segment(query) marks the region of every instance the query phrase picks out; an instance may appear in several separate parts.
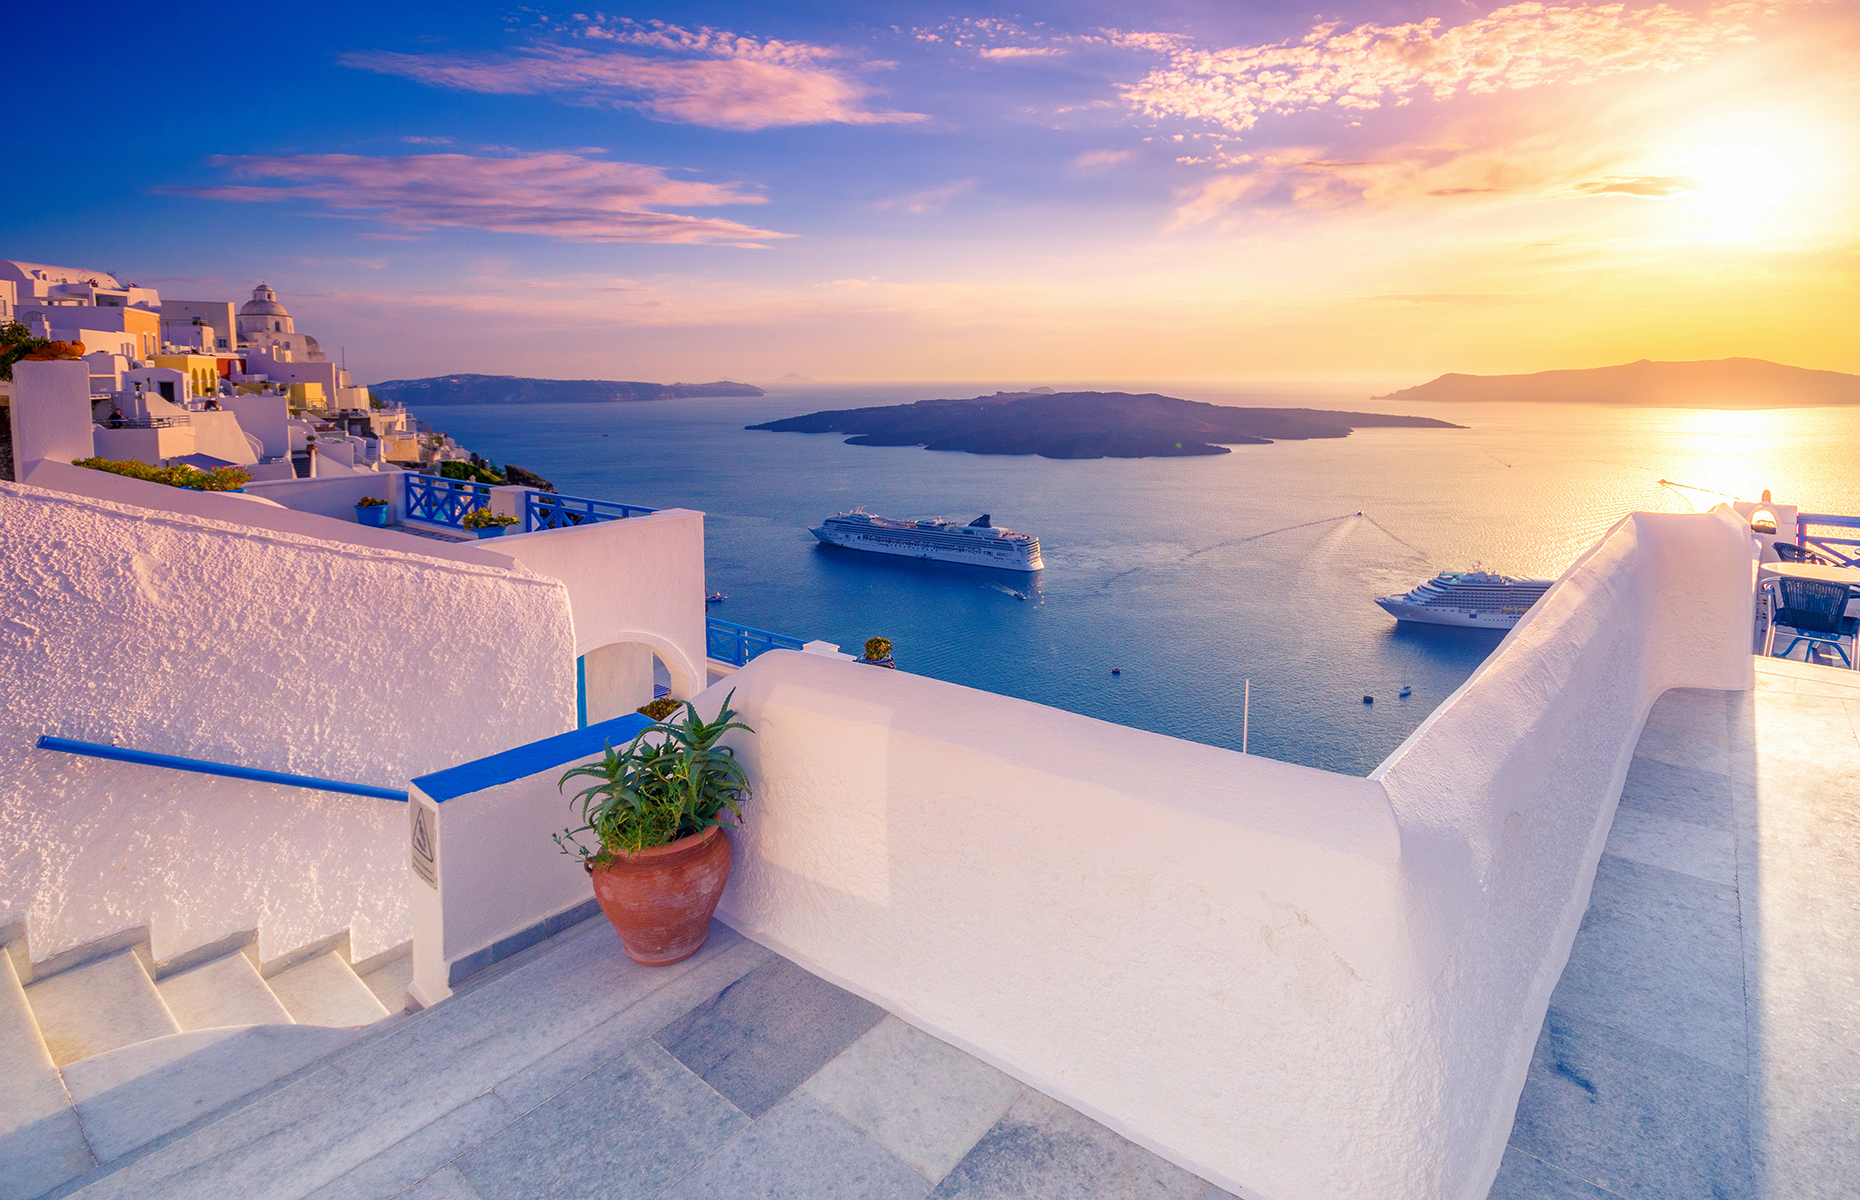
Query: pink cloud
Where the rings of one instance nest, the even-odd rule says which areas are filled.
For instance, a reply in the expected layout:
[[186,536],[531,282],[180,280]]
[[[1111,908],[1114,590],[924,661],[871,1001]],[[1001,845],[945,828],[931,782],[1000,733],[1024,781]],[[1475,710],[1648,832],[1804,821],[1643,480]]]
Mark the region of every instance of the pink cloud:
[[454,154],[372,157],[339,154],[211,159],[237,179],[280,181],[276,184],[240,184],[184,190],[183,194],[239,202],[273,202],[305,198],[409,228],[446,226],[545,236],[567,241],[753,245],[765,239],[790,236],[724,219],[662,212],[661,208],[764,203],[763,197],[739,185],[672,179],[656,166],[592,160],[572,153],[554,152],[495,158]]
[[[1457,26],[1445,26],[1440,18],[1396,25],[1363,24],[1344,31],[1337,22],[1314,25],[1300,41],[1209,50],[1199,49],[1170,39],[1153,43],[1169,55],[1169,63],[1121,90],[1128,105],[1150,116],[1188,118],[1238,132],[1252,128],[1264,114],[1288,114],[1327,107],[1349,110],[1408,104],[1417,94],[1440,99],[1462,92],[1485,93],[1551,84],[1580,84],[1631,71],[1672,71],[1708,58],[1719,45],[1746,37],[1746,21],[1769,10],[1758,3],[1736,0],[1693,14],[1662,3],[1645,8],[1517,3]],[[1142,44],[1143,35],[1121,35],[1128,44]]]
[[977,182],[973,177],[935,187],[884,199],[875,203],[874,207],[882,211],[896,209],[912,215],[939,214],[946,210],[950,201],[972,190]]
[[694,30],[622,19],[590,21],[571,30],[576,38],[664,52],[658,57],[613,50],[546,44],[528,47],[512,57],[464,58],[374,51],[345,54],[344,64],[438,86],[490,94],[556,95],[636,109],[660,120],[740,131],[820,123],[867,125],[924,121],[924,114],[875,110],[868,106],[872,88],[846,72],[821,63],[845,55],[835,48],[749,38],[709,28]]

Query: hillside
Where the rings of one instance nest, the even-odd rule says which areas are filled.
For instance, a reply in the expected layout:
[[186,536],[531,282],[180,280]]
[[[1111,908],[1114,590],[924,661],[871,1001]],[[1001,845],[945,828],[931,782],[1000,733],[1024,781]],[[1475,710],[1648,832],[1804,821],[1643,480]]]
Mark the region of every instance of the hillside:
[[1734,358],[1708,361],[1656,362],[1647,360],[1603,368],[1545,371],[1532,374],[1488,376],[1448,373],[1428,383],[1373,398],[1379,402],[1414,403],[1500,402],[1579,403],[1642,407],[1674,407],[1740,409],[1831,406],[1860,404],[1860,376],[1788,366],[1757,359]]
[[779,432],[852,433],[847,444],[867,446],[912,446],[983,454],[1034,455],[1058,459],[1121,458],[1222,454],[1232,444],[1264,444],[1272,441],[1347,437],[1353,429],[1377,426],[1460,428],[1431,418],[1304,409],[1233,408],[1153,394],[1080,392],[1072,393],[999,393],[981,398],[928,400],[913,404],[820,412],[746,427]]
[[714,397],[756,397],[766,394],[759,388],[726,380],[702,384],[660,384],[647,382],[595,380],[557,380],[469,374],[406,380],[392,380],[370,386],[371,393],[385,400],[409,404],[516,404],[539,403],[602,403]]

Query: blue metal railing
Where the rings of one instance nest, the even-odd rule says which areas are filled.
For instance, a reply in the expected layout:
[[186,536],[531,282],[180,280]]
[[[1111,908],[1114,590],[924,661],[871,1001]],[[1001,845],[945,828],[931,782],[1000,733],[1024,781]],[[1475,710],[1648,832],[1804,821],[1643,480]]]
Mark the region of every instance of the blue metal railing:
[[407,791],[349,782],[258,769],[50,736],[41,736],[36,743],[37,748],[58,751],[131,763],[233,778],[407,802]]
[[708,657],[740,667],[745,665],[756,656],[773,649],[801,650],[804,644],[801,639],[711,618],[707,622],[707,653]]
[[1860,566],[1860,557],[1855,548],[1860,548],[1860,538],[1832,536],[1808,533],[1811,526],[1860,530],[1860,517],[1825,514],[1798,514],[1796,544],[1803,549],[1814,551],[1830,558],[1840,565]]
[[403,511],[407,518],[462,528],[465,516],[475,509],[488,507],[492,488],[488,485],[415,473],[407,473],[402,476],[405,488]]
[[584,498],[530,491],[525,493],[523,531],[529,532],[564,528],[651,514],[657,509]]

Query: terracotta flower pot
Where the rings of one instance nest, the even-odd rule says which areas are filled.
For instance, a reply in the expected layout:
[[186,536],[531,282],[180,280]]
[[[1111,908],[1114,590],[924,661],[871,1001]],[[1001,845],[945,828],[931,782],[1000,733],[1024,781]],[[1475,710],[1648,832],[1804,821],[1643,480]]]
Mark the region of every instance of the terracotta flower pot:
[[709,923],[726,884],[731,862],[731,845],[722,827],[713,827],[699,834],[633,854],[617,856],[605,864],[589,868],[596,900],[617,931],[628,956],[642,965],[655,966],[677,963],[695,953],[705,941]]

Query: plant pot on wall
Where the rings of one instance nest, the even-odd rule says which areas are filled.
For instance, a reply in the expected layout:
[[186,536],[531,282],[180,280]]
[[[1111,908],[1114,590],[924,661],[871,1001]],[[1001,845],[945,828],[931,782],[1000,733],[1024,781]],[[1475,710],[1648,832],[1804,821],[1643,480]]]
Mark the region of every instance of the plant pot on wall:
[[629,958],[645,966],[669,965],[689,957],[702,946],[727,881],[731,863],[731,845],[724,828],[714,825],[703,832],[631,854],[617,854],[603,863],[587,865],[598,904],[615,928]]
[[475,532],[478,539],[494,538],[504,536],[507,527],[500,525],[488,525],[477,528]]
[[[609,742],[601,760],[566,771],[558,787],[579,776],[596,782],[576,795],[584,824],[553,836],[564,852],[579,857],[590,875],[597,903],[613,925],[629,958],[645,966],[659,966],[681,961],[700,949],[728,878],[732,849],[724,825],[740,818],[742,802],[748,798],[748,778],[732,747],[717,744],[726,732],[750,728],[731,719],[735,715],[726,696],[716,718],[706,723],[686,701],[682,721],[663,717],[618,750]],[[594,834],[594,847],[579,839]]]
[[377,505],[369,505],[357,504],[355,508],[358,523],[365,526],[380,527],[385,527],[388,522],[389,507],[383,504]]

